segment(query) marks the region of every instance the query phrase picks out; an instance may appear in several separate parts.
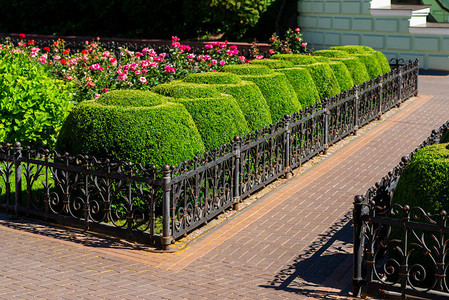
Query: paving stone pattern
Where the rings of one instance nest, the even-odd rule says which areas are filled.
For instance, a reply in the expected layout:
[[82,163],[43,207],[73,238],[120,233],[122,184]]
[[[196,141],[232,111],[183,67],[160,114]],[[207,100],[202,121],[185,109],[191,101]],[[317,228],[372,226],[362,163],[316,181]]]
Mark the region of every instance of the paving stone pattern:
[[352,258],[352,238],[351,213],[353,196],[364,192],[397,164],[402,156],[409,153],[429,135],[431,130],[438,127],[449,118],[449,97],[445,91],[449,76],[419,76],[420,95],[417,99],[408,101],[401,110],[381,122],[301,175],[295,177],[192,244],[186,250],[175,253],[153,253],[132,247],[120,241],[32,222],[0,218],[0,299],[137,299],[256,299],[350,299]]

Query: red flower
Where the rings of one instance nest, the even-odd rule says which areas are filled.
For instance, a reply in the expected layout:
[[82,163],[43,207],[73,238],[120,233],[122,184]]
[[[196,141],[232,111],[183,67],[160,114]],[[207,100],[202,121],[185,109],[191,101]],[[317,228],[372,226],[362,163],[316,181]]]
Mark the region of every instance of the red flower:
[[48,47],[44,47],[44,51],[48,53],[50,50],[50,48]]
[[83,54],[87,54],[89,52],[86,50],[82,50],[81,53]]
[[65,50],[62,54],[68,54],[70,50],[69,48]]
[[35,41],[34,40],[30,40],[26,43],[29,45],[35,45]]
[[61,59],[60,62],[65,65],[67,64],[67,61],[65,59]]
[[20,32],[19,37],[20,39],[24,39],[25,38],[25,34],[21,33]]

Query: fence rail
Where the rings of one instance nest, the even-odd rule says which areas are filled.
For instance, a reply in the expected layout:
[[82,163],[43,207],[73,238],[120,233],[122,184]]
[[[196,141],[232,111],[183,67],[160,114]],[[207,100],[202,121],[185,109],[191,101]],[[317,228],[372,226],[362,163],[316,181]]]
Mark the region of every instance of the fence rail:
[[404,156],[398,165],[363,195],[355,196],[353,215],[354,233],[353,295],[360,297],[361,287],[365,285],[370,293],[400,296],[405,299],[407,295],[435,299],[449,299],[449,286],[447,281],[449,261],[447,256],[449,236],[448,215],[443,210],[440,214],[432,215],[419,207],[402,206],[398,204],[391,204],[392,196],[403,169],[417,151],[427,145],[438,143],[441,137],[449,128],[449,120],[437,130],[433,130],[431,135],[408,156]]
[[392,107],[397,106],[411,96],[417,94],[418,61],[396,67],[384,75],[288,116],[271,126],[235,139],[216,150],[207,152],[192,160],[182,162],[177,166],[165,166],[162,170],[121,162],[116,163],[80,155],[75,157],[46,150],[22,149],[20,144],[0,146],[0,207],[18,214],[41,216],[47,219],[135,239],[167,249],[172,242],[204,224],[228,208],[235,206],[245,198],[282,176],[288,176],[292,170],[319,153],[327,151],[328,147],[350,134],[354,133],[362,126],[375,119]]

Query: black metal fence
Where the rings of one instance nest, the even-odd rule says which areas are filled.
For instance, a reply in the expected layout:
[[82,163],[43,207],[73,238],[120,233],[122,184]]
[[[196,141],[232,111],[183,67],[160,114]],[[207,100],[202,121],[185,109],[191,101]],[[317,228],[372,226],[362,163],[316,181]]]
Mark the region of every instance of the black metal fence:
[[404,297],[408,295],[434,299],[449,299],[448,271],[449,261],[447,256],[449,237],[448,215],[443,210],[440,214],[432,215],[419,207],[402,206],[398,204],[390,204],[397,183],[404,167],[418,150],[430,144],[438,143],[443,133],[449,130],[449,120],[437,130],[433,130],[431,135],[408,156],[404,156],[399,164],[363,196],[355,196],[353,215],[354,235],[353,294],[359,298],[362,285],[368,287],[368,293]]
[[207,152],[195,159],[183,162],[175,167],[166,166],[161,170],[122,162],[116,163],[80,155],[75,157],[46,150],[21,149],[21,144],[0,146],[0,207],[20,214],[40,216],[46,219],[135,239],[149,244],[154,243],[165,249],[175,240],[204,224],[225,210],[236,205],[245,198],[282,176],[290,174],[292,170],[346,136],[356,132],[358,128],[379,117],[383,113],[417,93],[418,60],[398,67],[388,73],[300,111],[272,125],[223,145],[217,150]]

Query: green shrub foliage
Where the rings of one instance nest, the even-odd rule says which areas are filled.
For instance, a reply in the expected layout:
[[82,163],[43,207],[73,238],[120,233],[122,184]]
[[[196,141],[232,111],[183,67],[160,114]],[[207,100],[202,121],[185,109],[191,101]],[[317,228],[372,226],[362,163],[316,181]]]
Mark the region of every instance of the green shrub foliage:
[[374,52],[374,49],[370,47],[366,46],[358,45],[347,45],[343,46],[334,46],[329,48],[329,50],[339,50],[347,52],[352,54],[356,54],[370,52]]
[[191,114],[201,136],[207,151],[216,148],[217,148],[223,144],[231,142],[236,136],[242,136],[249,132],[250,132],[243,114],[239,106],[236,101],[232,96],[223,94],[222,96],[214,98],[198,98],[194,99],[180,98],[172,100],[184,105],[187,110]]
[[442,209],[449,210],[449,143],[444,143],[427,146],[421,149],[415,154],[410,162],[404,169],[399,179],[393,198],[393,202],[398,203],[403,205],[407,204],[411,207],[416,206],[422,207],[426,212],[437,213]]
[[223,93],[233,96],[239,105],[244,115],[250,130],[255,131],[265,126],[269,126],[272,122],[270,110],[264,97],[260,90],[255,83],[248,81],[242,81],[238,75],[226,72],[207,72],[205,73],[201,73],[191,74],[184,79],[184,81],[189,82],[213,84],[214,88]]
[[359,58],[362,63],[364,63],[368,73],[368,74],[371,80],[382,74],[382,69],[373,51],[368,53],[362,54],[353,54],[353,56]]
[[391,70],[389,62],[385,55],[382,52],[376,51],[375,50],[374,54],[377,59],[379,63],[383,74],[390,72]]
[[277,69],[276,71],[285,75],[294,89],[297,95],[302,108],[304,108],[313,104],[320,101],[320,97],[317,89],[313,79],[309,72],[306,68],[296,67],[292,68]]
[[365,64],[361,62],[358,58],[354,57],[349,57],[345,58],[332,58],[333,61],[338,61],[344,63],[350,73],[355,84],[357,84],[357,85],[370,80]]
[[58,151],[73,154],[85,154],[113,160],[121,160],[148,165],[161,166],[165,164],[173,165],[206,151],[200,135],[191,116],[182,104],[168,102],[169,98],[151,92],[131,90],[119,90],[106,93],[96,100],[84,101],[74,108],[64,123],[56,145]]
[[299,65],[312,64],[318,62],[329,62],[330,60],[329,58],[321,56],[302,55],[300,54],[276,54],[271,57],[273,59],[286,60],[291,62],[295,65]]
[[239,74],[243,80],[255,82],[254,83],[258,86],[266,100],[270,110],[273,122],[280,120],[287,114],[291,114],[301,109],[301,105],[298,99],[294,89],[284,74],[274,72],[267,67],[259,65],[246,65],[230,65],[223,68],[224,71]]
[[447,130],[442,136],[440,142],[441,143],[449,143],[449,130]]
[[0,130],[0,143],[13,143],[17,141],[29,146],[53,148],[56,138],[64,120],[73,106],[71,102],[73,91],[69,85],[52,77],[40,63],[34,61],[30,61],[28,55],[19,52],[12,54],[5,50],[0,52],[0,113],[1,117]]
[[348,52],[340,50],[320,50],[313,52],[314,56],[322,56],[330,58],[343,58],[350,57],[350,55]]
[[181,81],[178,80],[168,83],[156,85],[152,90],[154,92],[166,96],[177,98],[207,98],[220,97],[221,93],[212,86],[205,84],[195,84]]
[[174,97],[171,101],[183,104],[191,115],[196,125],[207,151],[218,147],[233,140],[235,136],[242,136],[250,131],[242,111],[236,100],[232,96],[220,93],[213,85],[207,84],[199,84],[180,81],[173,81],[173,82],[156,86],[152,91]]
[[333,61],[328,63],[331,68],[332,69],[341,89],[341,91],[346,91],[350,89],[354,86],[354,82],[351,75],[346,66],[343,62]]
[[259,65],[263,65],[268,67],[272,69],[290,68],[294,67],[294,64],[291,62],[286,60],[274,59],[262,59],[258,60],[253,60],[249,63],[252,64]]
[[317,88],[320,98],[321,99],[328,98],[336,95],[340,93],[341,89],[337,80],[329,64],[325,63],[316,63],[314,64],[305,65],[305,67],[309,72],[313,79]]

